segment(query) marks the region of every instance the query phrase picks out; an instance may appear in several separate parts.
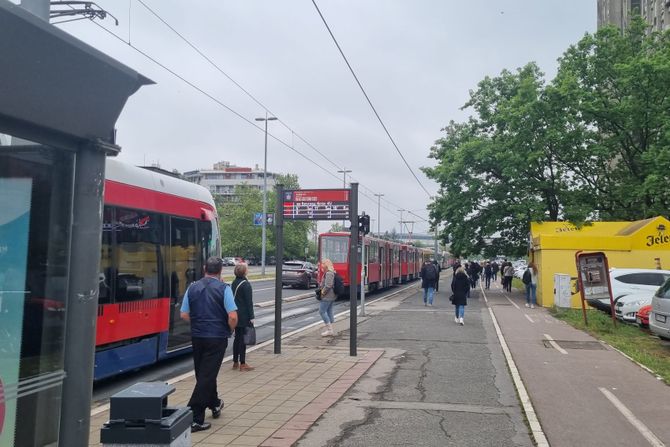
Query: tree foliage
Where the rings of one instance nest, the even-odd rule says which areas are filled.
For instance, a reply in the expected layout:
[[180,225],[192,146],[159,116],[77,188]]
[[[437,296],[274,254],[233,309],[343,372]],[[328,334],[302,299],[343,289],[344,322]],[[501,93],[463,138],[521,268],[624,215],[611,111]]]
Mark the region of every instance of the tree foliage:
[[487,257],[497,254],[520,255],[526,252],[530,221],[567,220],[579,225],[594,219],[636,219],[667,213],[670,195],[667,190],[670,162],[670,104],[667,87],[670,83],[670,35],[648,33],[640,18],[624,33],[608,27],[593,35],[587,35],[563,54],[556,79],[548,84],[536,64],[531,63],[513,72],[505,70],[495,77],[487,77],[479,83],[464,106],[475,112],[465,123],[450,122],[444,130],[447,134],[430,149],[430,157],[438,160],[437,166],[423,171],[440,184],[440,194],[430,206],[432,220],[443,223],[442,240],[451,243],[452,252],[458,256],[484,253]]
[[[262,226],[253,226],[253,218],[255,213],[262,212],[262,191],[245,185],[235,187],[235,199],[218,204],[222,245],[222,251],[224,255],[261,259],[262,249]],[[284,239],[284,257],[300,259],[305,258],[305,247],[309,250],[308,256],[315,257],[315,249],[314,244],[308,241],[308,233],[311,227],[311,222],[291,221],[285,221],[283,229]],[[275,255],[276,247],[275,227],[268,224],[266,238],[266,254],[268,258]],[[277,184],[283,184],[285,189],[299,189],[298,177],[294,175],[278,176]],[[276,213],[276,187],[267,194],[267,213]]]

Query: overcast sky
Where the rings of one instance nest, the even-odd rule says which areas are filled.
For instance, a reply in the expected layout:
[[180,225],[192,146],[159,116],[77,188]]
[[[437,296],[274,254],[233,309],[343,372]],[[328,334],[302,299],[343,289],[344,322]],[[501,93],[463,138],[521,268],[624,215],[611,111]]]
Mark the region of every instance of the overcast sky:
[[[422,233],[428,230],[426,206],[430,200],[398,155],[358,88],[310,0],[263,1],[259,0],[142,0],[285,123],[324,154],[338,167],[332,165],[278,122],[271,122],[268,131],[323,167],[325,171],[270,138],[268,152],[268,171],[297,174],[302,188],[341,188],[343,176],[335,171],[346,167],[361,185],[360,209],[371,215],[377,228],[377,202],[374,193],[382,193],[381,230],[399,229],[400,208],[410,210],[421,218],[404,213],[405,220],[417,220],[413,231]],[[438,187],[418,169],[435,163],[426,156],[448,120],[464,120],[471,112],[459,110],[481,78],[536,61],[550,79],[555,73],[558,57],[571,44],[596,28],[596,0],[320,0],[316,1],[375,106],[417,177],[432,195]],[[223,159],[239,166],[263,166],[263,133],[87,20],[57,26],[135,69],[158,84],[141,88],[129,101],[118,122],[117,143],[123,147],[119,159],[134,164],[159,163],[163,169],[184,171],[209,167]],[[98,22],[251,121],[266,111],[202,58],[136,0],[96,0],[120,21],[117,27],[111,18]]]

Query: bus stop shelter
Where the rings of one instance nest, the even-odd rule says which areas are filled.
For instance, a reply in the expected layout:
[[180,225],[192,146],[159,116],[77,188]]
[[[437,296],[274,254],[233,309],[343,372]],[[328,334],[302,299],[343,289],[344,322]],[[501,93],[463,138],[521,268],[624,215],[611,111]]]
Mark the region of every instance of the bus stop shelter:
[[[537,293],[538,303],[546,308],[554,305],[554,274],[564,274],[576,279],[575,253],[579,251],[590,252],[602,251],[606,254],[611,268],[670,269],[670,221],[662,216],[633,222],[596,222],[579,228],[567,222],[544,222],[531,224],[531,258],[539,268],[539,276]],[[581,307],[580,297],[578,293],[573,293],[570,300],[573,308]],[[572,293],[577,291],[572,287]]]
[[0,1],[0,181],[0,344],[0,447],[36,445],[86,446],[88,442],[98,291],[98,261],[100,254],[105,156],[116,154],[120,149],[114,142],[114,126],[129,96],[152,81],[10,2]]

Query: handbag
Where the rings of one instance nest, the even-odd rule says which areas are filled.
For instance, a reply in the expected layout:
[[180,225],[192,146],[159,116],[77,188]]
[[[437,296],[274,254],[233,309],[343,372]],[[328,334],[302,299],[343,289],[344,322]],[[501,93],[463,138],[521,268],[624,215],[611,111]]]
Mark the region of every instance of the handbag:
[[315,296],[317,300],[321,301],[322,299],[322,290],[319,288],[318,287],[315,291]]
[[453,294],[449,297],[449,300],[452,304],[454,301],[454,296]]
[[256,343],[256,334],[255,327],[252,325],[245,327],[243,338],[245,346],[246,345],[255,345]]

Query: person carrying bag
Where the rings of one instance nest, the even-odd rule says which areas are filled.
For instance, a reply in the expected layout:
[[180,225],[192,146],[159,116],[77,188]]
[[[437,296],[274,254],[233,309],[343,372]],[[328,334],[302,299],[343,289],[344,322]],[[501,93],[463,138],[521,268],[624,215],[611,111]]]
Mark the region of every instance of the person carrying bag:
[[240,262],[234,269],[235,279],[231,285],[238,310],[238,324],[235,330],[235,337],[233,345],[233,369],[239,369],[239,371],[252,371],[254,368],[246,363],[246,346],[256,344],[256,332],[253,323],[255,317],[252,296],[252,287],[246,277],[248,269],[246,264]]

